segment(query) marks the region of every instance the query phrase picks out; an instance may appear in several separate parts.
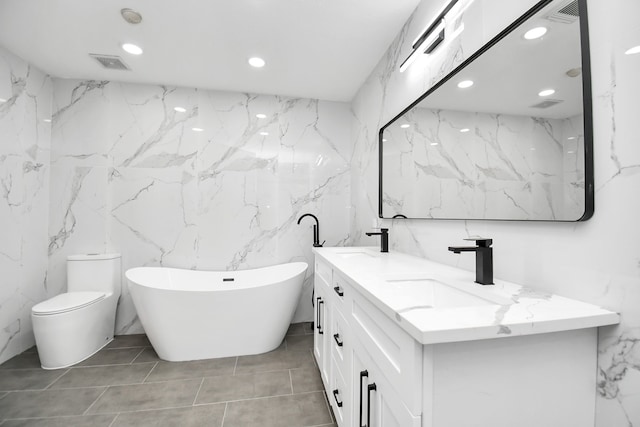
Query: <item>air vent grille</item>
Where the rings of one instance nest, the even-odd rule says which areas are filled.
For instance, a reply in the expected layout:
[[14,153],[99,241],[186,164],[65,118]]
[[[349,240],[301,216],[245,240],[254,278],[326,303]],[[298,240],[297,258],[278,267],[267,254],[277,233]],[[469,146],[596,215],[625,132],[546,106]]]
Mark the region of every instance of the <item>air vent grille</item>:
[[551,21],[561,23],[569,24],[574,22],[579,19],[579,9],[578,0],[573,0],[571,1],[565,2],[545,16],[545,18]]
[[124,63],[120,57],[116,56],[95,54],[89,54],[89,56],[93,58],[101,64],[104,68],[114,70],[130,70],[130,68]]
[[544,101],[537,104],[531,106],[531,108],[534,108],[545,109],[563,102],[563,100],[562,100],[549,99]]

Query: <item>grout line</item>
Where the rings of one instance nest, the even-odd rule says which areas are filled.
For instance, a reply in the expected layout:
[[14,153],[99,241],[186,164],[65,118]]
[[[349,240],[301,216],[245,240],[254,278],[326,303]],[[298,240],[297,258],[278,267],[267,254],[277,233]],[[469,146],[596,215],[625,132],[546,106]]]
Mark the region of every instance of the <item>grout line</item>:
[[236,359],[233,372],[232,375],[234,376],[236,375],[236,371],[239,359],[239,356],[236,356]]
[[88,412],[94,405],[106,392],[109,388],[109,386],[106,386],[103,391],[89,407],[84,411],[82,415],[86,415]]
[[193,406],[195,405],[199,394],[203,385],[205,378],[203,377],[202,379],[199,387],[192,403],[192,407]]
[[42,390],[45,390],[50,389],[51,386],[61,378],[69,372],[72,370],[69,368],[67,368],[63,373],[50,383]]
[[225,403],[225,407],[222,419],[222,422],[220,427],[224,427],[224,424],[227,411],[228,405],[228,403]]
[[143,347],[139,352],[133,359],[129,364],[134,364],[135,360],[143,353],[146,347]]
[[154,366],[153,366],[145,377],[142,382],[144,384],[150,375],[156,367],[158,363],[159,362],[155,362]]
[[[280,397],[292,397],[292,394],[277,394],[275,395],[267,396],[251,397],[247,398],[215,402],[201,403],[192,406],[203,406],[219,404],[226,403],[233,403],[249,401],[258,400],[262,400]],[[313,391],[297,393],[295,396],[306,394],[320,393],[323,392],[319,390],[317,391]],[[326,398],[325,401],[326,403]]]
[[294,394],[293,385],[291,369],[289,369],[288,371],[290,382],[291,392],[292,396]]
[[115,417],[114,417],[112,421],[109,425],[108,427],[112,427],[115,423],[120,414],[121,413],[117,413]]

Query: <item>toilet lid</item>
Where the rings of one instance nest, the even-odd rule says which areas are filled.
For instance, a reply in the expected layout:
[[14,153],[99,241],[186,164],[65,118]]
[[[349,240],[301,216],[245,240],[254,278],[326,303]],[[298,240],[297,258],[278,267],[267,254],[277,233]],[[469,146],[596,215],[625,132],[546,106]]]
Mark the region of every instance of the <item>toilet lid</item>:
[[36,315],[49,315],[58,314],[82,308],[98,302],[106,297],[105,293],[101,292],[73,292],[69,293],[63,293],[43,302],[39,303],[32,307],[32,313]]

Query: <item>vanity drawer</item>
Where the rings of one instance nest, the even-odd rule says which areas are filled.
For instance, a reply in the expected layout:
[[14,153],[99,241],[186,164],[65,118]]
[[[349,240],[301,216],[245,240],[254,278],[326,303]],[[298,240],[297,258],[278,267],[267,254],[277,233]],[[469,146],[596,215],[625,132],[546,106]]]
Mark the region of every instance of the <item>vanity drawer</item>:
[[351,392],[343,376],[339,371],[333,370],[330,384],[330,388],[327,392],[327,397],[333,410],[337,423],[339,427],[351,427],[350,422],[350,412],[352,408],[351,399]]
[[329,265],[316,257],[315,263],[314,270],[316,277],[320,277],[324,281],[324,285],[328,287],[332,282],[333,271]]
[[353,336],[357,337],[368,353],[411,412],[416,415],[421,414],[422,398],[422,346],[358,292],[353,290],[349,322]]
[[331,336],[330,338],[331,352],[334,362],[334,369],[336,369],[345,377],[349,373],[350,365],[349,359],[350,357],[350,353],[351,337],[347,322],[340,310],[333,306],[331,320]]

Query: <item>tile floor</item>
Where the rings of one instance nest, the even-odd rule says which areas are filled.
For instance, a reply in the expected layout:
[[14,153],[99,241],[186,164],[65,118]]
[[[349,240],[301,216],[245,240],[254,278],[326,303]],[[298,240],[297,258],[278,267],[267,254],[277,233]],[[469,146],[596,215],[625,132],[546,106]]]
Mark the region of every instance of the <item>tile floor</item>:
[[118,336],[105,348],[89,359],[71,368],[49,371],[41,369],[36,348],[31,349],[0,365],[0,426],[92,427],[153,426],[278,427],[335,426],[312,352],[313,336],[310,322],[291,325],[283,343],[278,349],[266,354],[186,362],[167,362],[159,360],[145,335]]

